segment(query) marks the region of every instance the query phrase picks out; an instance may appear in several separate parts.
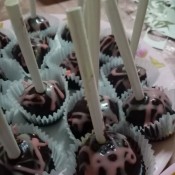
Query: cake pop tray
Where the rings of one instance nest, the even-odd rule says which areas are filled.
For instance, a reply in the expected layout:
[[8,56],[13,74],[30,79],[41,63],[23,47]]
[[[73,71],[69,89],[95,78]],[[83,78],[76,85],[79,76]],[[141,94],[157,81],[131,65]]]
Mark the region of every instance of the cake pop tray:
[[[172,70],[172,64],[171,62],[167,62],[166,58],[161,55],[160,52],[158,52],[149,45],[149,43],[144,43],[146,42],[142,41],[139,43],[139,47],[137,52],[137,56],[138,58],[147,60],[153,64],[159,71],[159,76],[156,81],[154,85],[161,86],[168,89],[172,90],[175,85],[175,79],[174,74]],[[165,167],[170,165],[175,162],[175,158],[173,157],[174,149],[174,142],[175,136],[171,136],[171,137],[163,141],[161,141],[152,144],[155,151],[156,163],[155,174],[153,175],[159,175]],[[69,146],[74,143],[73,142],[73,141],[69,139],[69,137],[67,131],[66,131],[64,122],[61,118],[58,122],[49,126],[39,127],[47,134],[54,139],[54,140],[59,141],[59,146],[63,148],[65,149],[63,150],[69,150]],[[13,113],[12,124],[25,123],[27,122],[23,117],[21,113],[17,110],[14,110]],[[101,31],[102,35],[109,34],[110,34],[111,31],[109,23],[104,21],[101,21]],[[12,31],[12,27],[10,22],[11,21],[8,20],[0,22],[0,24],[1,28],[8,29]],[[46,19],[48,19],[49,21],[50,16],[56,17],[57,18],[62,21],[65,21],[66,19],[65,15],[62,15],[52,14],[50,15],[45,15]],[[68,175],[64,169],[60,169],[58,175]],[[60,25],[64,24],[65,23],[60,23]],[[140,53],[144,53],[145,54],[140,54]]]

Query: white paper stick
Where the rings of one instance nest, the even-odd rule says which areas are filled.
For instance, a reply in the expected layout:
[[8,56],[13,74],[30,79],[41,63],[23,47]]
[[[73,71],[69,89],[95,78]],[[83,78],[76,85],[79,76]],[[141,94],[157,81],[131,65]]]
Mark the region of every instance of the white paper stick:
[[99,59],[100,41],[100,20],[101,12],[100,14],[101,5],[101,1],[99,0],[87,0],[85,4],[85,18],[86,18],[85,22],[88,39],[89,45],[90,48],[92,61],[94,69],[96,81],[98,86],[99,74]]
[[104,3],[106,10],[108,18],[112,27],[114,33],[115,39],[117,42],[121,55],[122,56],[126,71],[131,84],[131,86],[135,95],[136,100],[142,100],[144,97],[143,91],[141,87],[140,81],[138,76],[136,68],[131,50],[129,46],[128,40],[125,33],[124,29],[119,13],[115,0],[105,0]]
[[135,55],[137,50],[138,45],[140,38],[141,34],[144,21],[147,8],[149,0],[140,0],[138,5],[136,17],[134,24],[132,35],[131,42],[131,48],[133,55]]
[[23,55],[27,66],[32,78],[33,83],[37,92],[39,93],[43,93],[44,92],[44,88],[38,69],[38,65],[37,65],[35,57],[31,44],[27,31],[26,27],[23,20],[20,9],[19,8],[19,1],[17,0],[6,0],[5,3],[5,5],[12,23],[13,27],[14,30],[17,38]]
[[78,0],[78,6],[82,7],[83,10],[84,7],[84,1],[86,0]]
[[76,53],[79,66],[82,77],[83,83],[85,90],[86,97],[87,99],[90,112],[94,129],[97,141],[100,143],[104,143],[105,142],[104,131],[104,126],[102,114],[100,107],[99,96],[96,83],[92,64],[90,56],[91,56],[89,47],[87,39],[87,35],[85,29],[85,25],[83,22],[82,12],[80,7],[76,7],[67,11],[67,16],[70,29],[71,35],[73,39],[74,46]]
[[0,142],[6,151],[8,156],[8,158],[12,159],[16,159],[20,156],[21,152],[17,144],[11,129],[8,124],[3,113],[2,109],[0,107]]
[[36,0],[29,0],[30,2],[30,9],[31,17],[34,18],[36,17]]

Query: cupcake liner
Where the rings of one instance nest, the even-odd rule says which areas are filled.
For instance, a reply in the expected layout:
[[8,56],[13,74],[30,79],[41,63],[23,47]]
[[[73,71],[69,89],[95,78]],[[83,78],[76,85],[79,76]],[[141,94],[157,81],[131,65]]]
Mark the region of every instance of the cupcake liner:
[[0,80],[0,94],[5,95],[6,94],[8,90],[11,86],[13,83],[10,81],[9,80],[5,81],[1,79]]
[[13,107],[13,103],[12,105],[11,100],[6,93],[5,95],[1,94],[0,94],[0,108],[1,106],[4,110],[8,111],[12,109]]
[[[109,127],[107,132],[119,133],[125,135],[125,136],[133,139],[138,145],[140,149],[140,150],[143,160],[145,167],[146,172],[145,175],[153,175],[154,173],[155,167],[155,163],[154,150],[153,152],[152,147],[149,143],[147,139],[145,139],[143,135],[139,132],[138,132],[129,126],[125,121],[121,121],[119,124],[115,124],[111,127]],[[87,134],[83,139],[82,137],[82,141],[79,146],[83,145],[89,137],[92,134]],[[143,167],[142,170],[139,175],[143,175],[145,173],[141,172],[143,171]]]
[[61,49],[59,49],[55,50],[54,54],[53,52],[50,52],[46,55],[45,60],[45,65],[50,68],[52,68],[54,66],[58,67],[61,63],[68,55],[68,54],[72,53],[73,49],[72,51],[72,47],[71,47],[68,45],[63,47],[62,45]]
[[0,28],[0,32],[1,32],[6,35],[7,35],[7,37],[11,40],[12,40],[16,37],[14,35],[9,29],[5,28]]
[[65,21],[64,20],[62,25],[58,30],[58,36],[60,37],[60,41],[62,45],[65,45],[70,44],[68,45],[73,46],[73,42],[72,41],[68,41],[64,40],[61,36],[64,30],[67,25],[67,22]]
[[[12,99],[13,103],[13,105],[17,108],[23,113],[25,118],[29,121],[37,125],[47,125],[53,123],[59,119],[62,115],[65,108],[68,100],[69,98],[69,93],[66,80],[61,75],[59,71],[60,70],[51,69],[53,70],[47,69],[42,71],[41,72],[41,77],[43,81],[51,80],[55,80],[59,83],[60,87],[64,89],[65,93],[65,99],[62,105],[57,111],[50,115],[46,117],[47,116],[36,116],[34,113],[33,115],[26,111],[19,103],[19,96],[21,96],[24,90],[24,85],[20,82],[12,84],[14,85],[8,90],[8,94],[11,99]],[[30,80],[29,81],[30,83]]]
[[3,58],[4,56],[1,49],[0,50],[0,58]]
[[[67,120],[67,115],[74,107],[77,101],[79,101],[84,95],[85,97],[84,90],[85,89],[80,89],[82,90],[78,91],[71,96],[67,105],[67,107],[64,113],[64,115],[63,119],[64,119],[67,126],[66,128],[67,128],[69,134],[71,139],[73,139],[75,143],[79,144],[80,142],[79,140],[75,138],[69,127]],[[124,120],[123,115],[124,117],[124,113],[122,109],[122,103],[120,99],[118,98],[117,97],[117,96],[114,89],[113,90],[112,86],[104,87],[100,86],[99,89],[99,93],[100,95],[109,96],[111,100],[112,100],[118,104],[119,114],[120,121]]]
[[24,78],[25,77],[25,73],[15,60],[14,61],[7,58],[7,59],[2,58],[0,61],[0,68],[1,66],[3,70],[4,69],[5,74],[8,79],[9,80],[6,80],[0,79],[0,94],[2,95],[6,95],[7,92],[10,87],[13,86],[13,83],[18,81]]
[[102,65],[108,63],[113,60],[117,59],[120,57],[109,56],[104,54],[100,52],[100,62]]
[[[27,124],[18,124],[20,125],[15,125],[15,132],[20,133],[29,133],[33,134],[34,133],[39,136],[39,138],[48,143],[48,147],[50,148],[52,152],[52,156],[55,166],[55,170],[52,170],[51,173],[43,172],[43,175],[61,175],[61,172],[63,172],[67,175],[73,175],[69,173],[71,172],[75,172],[75,168],[73,163],[75,158],[74,153],[74,145],[70,145],[70,146],[69,150],[65,150],[63,145],[59,144],[59,142],[55,141],[47,135],[46,135],[44,131],[35,126]],[[67,158],[69,155],[69,159]]]
[[40,38],[50,38],[50,39],[54,40],[54,38],[52,39],[53,38],[49,37],[49,35],[56,35],[58,28],[57,26],[53,26],[49,27],[49,28],[42,31],[38,31],[30,33],[31,36],[36,36]]
[[[133,126],[136,129],[134,130],[139,130],[145,137],[151,141],[157,141],[162,140],[172,135],[175,131],[175,114],[170,115],[168,112],[167,114],[163,114],[159,121],[156,121],[153,123],[143,127]],[[123,102],[127,100],[128,98],[133,92],[131,89],[123,94],[122,95],[121,99]],[[172,92],[170,91],[164,90],[164,93],[167,94],[168,97],[172,95],[173,96]],[[163,93],[163,88],[159,87],[154,87],[160,89]],[[174,100],[170,102],[172,102],[172,106],[174,106]],[[145,86],[144,88],[146,88]]]
[[15,39],[13,40],[3,49],[2,48],[2,52],[4,56],[5,57],[9,59],[12,59],[13,58],[12,51],[11,53],[12,49],[17,42],[17,40]]
[[69,87],[68,87],[70,91],[74,91],[74,89],[77,90],[79,90],[73,87],[71,87],[71,85],[72,81],[74,85],[74,82],[78,87],[79,88],[81,89],[83,87],[83,83],[81,82],[83,82],[80,78],[79,76],[75,76],[74,74],[67,76],[66,77],[66,78],[69,85],[69,81],[70,83]]
[[159,75],[159,70],[153,66],[150,62],[144,59],[137,58],[135,59],[135,63],[137,66],[144,67],[142,68],[146,69],[147,79],[147,84],[149,87],[154,86],[155,83]]
[[8,80],[12,81],[19,80],[23,78],[24,78],[25,74],[23,70],[16,60],[12,60],[3,58],[1,59],[0,60],[0,68],[1,68],[5,75],[8,79]]
[[[11,42],[11,40],[12,42],[15,37],[10,30],[9,30],[5,28],[1,28],[0,31],[2,33],[6,35],[10,40],[10,42],[2,49],[5,49]],[[0,48],[0,50],[1,50],[1,49]]]
[[[6,119],[9,125],[13,125],[13,121],[16,114],[17,114],[17,110],[13,107],[11,106],[12,107],[7,110],[2,112],[4,112],[4,116]],[[26,125],[26,122],[25,123]],[[16,126],[16,123],[15,124]]]

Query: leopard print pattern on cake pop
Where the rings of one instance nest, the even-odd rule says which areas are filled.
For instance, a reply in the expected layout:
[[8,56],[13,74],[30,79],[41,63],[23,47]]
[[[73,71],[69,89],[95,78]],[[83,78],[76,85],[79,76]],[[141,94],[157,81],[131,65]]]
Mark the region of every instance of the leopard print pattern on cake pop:
[[[86,134],[92,131],[93,128],[89,110],[88,107],[87,102],[84,97],[78,101],[75,105],[73,109],[68,113],[67,118],[68,123],[70,128],[72,132],[76,138],[80,138]],[[116,103],[107,96],[101,96],[100,94],[100,105],[103,116],[103,120],[104,120],[106,126],[113,125],[114,123],[118,123],[120,118],[118,104]]]
[[141,126],[141,127],[149,125],[154,122],[159,120],[162,116],[163,114],[167,114],[168,113],[173,114],[174,112],[172,108],[172,104],[167,95],[161,90],[157,88],[145,88],[143,90],[145,97],[142,101],[136,101],[136,100],[133,93],[130,97],[128,97],[123,103],[123,109],[126,115],[126,120],[131,123],[135,126]]
[[[91,136],[86,142],[79,150],[77,158],[78,163],[77,172],[78,175],[139,175],[142,165],[141,161],[141,157],[133,145],[131,148],[131,142],[125,136],[118,133],[107,133],[106,140],[107,141],[103,144],[99,144],[96,140],[95,135],[91,135]],[[132,144],[136,145],[136,143],[132,141]]]
[[[127,90],[131,88],[131,86],[127,75],[126,70],[123,64],[120,65],[115,67],[111,69],[111,70],[107,77],[108,81],[113,85],[116,91],[116,92],[118,95],[119,96]],[[146,74],[146,70],[144,68],[137,66],[136,67],[138,74],[139,77],[141,81],[145,80],[147,76]]]

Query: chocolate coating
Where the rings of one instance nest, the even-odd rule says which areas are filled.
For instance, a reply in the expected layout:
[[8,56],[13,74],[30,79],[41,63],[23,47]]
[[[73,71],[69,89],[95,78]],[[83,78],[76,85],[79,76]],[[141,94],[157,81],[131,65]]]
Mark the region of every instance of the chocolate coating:
[[172,109],[172,105],[169,99],[166,94],[162,91],[158,89],[152,88],[146,88],[148,89],[143,89],[145,97],[142,101],[136,101],[136,100],[133,94],[124,102],[123,103],[123,109],[126,115],[126,120],[130,123],[131,123],[135,126],[139,126],[143,127],[149,125],[154,122],[159,120],[162,116],[164,114],[168,113],[173,114],[174,112]]
[[0,33],[0,49],[3,49],[10,41],[10,40],[6,35],[1,32]]
[[76,76],[80,76],[81,78],[80,71],[78,65],[78,63],[75,52],[73,52],[66,57],[68,58],[66,58],[61,62],[60,66],[66,69],[68,71],[66,72],[67,74],[65,75],[69,76],[70,74],[74,74]]
[[62,32],[61,35],[62,39],[66,41],[72,42],[72,39],[69,28],[66,26],[65,27]]
[[[76,138],[80,138],[86,134],[92,131],[93,128],[89,110],[87,103],[87,102],[83,96],[75,105],[73,109],[68,113],[67,118],[69,126],[72,132]],[[103,114],[105,125],[111,125],[119,122],[119,113],[118,104],[112,100],[107,96],[100,96],[100,101],[101,109]]]
[[[112,68],[110,73],[107,77],[108,81],[113,85],[116,91],[116,92],[118,95],[119,96],[126,91],[131,88],[131,86],[125,69],[124,65],[120,65],[118,66],[117,66],[113,68]],[[145,80],[147,76],[146,74],[146,70],[144,68],[137,66],[136,67],[138,74],[139,77],[141,81]]]
[[41,16],[37,16],[33,18],[29,17],[30,18],[26,19],[26,25],[28,32],[32,32],[44,30],[48,28],[49,26],[50,28],[50,25],[47,19]]
[[21,105],[25,110],[33,115],[34,113],[36,116],[40,115],[41,117],[44,116],[48,117],[47,116],[51,115],[58,110],[63,103],[65,99],[65,94],[64,90],[60,88],[59,84],[55,81],[54,80],[50,80],[48,81],[44,81],[43,83],[45,87],[45,92],[41,94],[37,93],[33,85],[34,84],[31,84],[25,88],[24,92],[23,93],[19,98],[19,101]]
[[[47,42],[47,40],[42,40],[38,38],[31,38],[31,43],[36,59],[39,69],[40,68],[43,62],[44,56],[49,52],[50,48]],[[28,69],[23,56],[19,45],[17,44],[13,47],[12,52],[13,57],[19,62],[19,63],[23,68],[25,71],[25,72],[29,73]]]
[[145,175],[145,169],[144,165],[140,151],[140,149],[137,144],[134,140],[118,133],[107,133],[106,138],[106,142],[103,144],[99,144],[96,140],[95,135],[91,135],[91,136],[80,149],[78,153],[77,160],[77,175],[140,175],[141,171],[143,175]]
[[68,78],[72,75],[79,76],[81,79],[80,70],[79,72],[78,62],[76,57],[75,52],[73,52],[67,56],[68,57],[64,59],[59,66],[64,67],[62,68],[66,69],[66,73],[65,75],[66,79],[68,82],[68,88],[71,90],[80,90],[80,85],[76,82],[70,78]]
[[42,141],[37,135],[33,134],[22,134],[18,135],[15,135],[16,140],[19,147],[21,151],[21,153],[20,157],[14,160],[9,160],[6,153],[3,148],[4,147],[0,146],[0,171],[1,175],[28,175],[41,174],[45,171],[49,173],[53,168],[54,170],[54,163],[51,157],[52,152],[51,151],[48,147],[47,143]]
[[104,54],[110,56],[115,56],[113,57],[117,56],[120,56],[120,54],[117,44],[113,35],[109,35],[105,37],[100,41],[100,51]]

